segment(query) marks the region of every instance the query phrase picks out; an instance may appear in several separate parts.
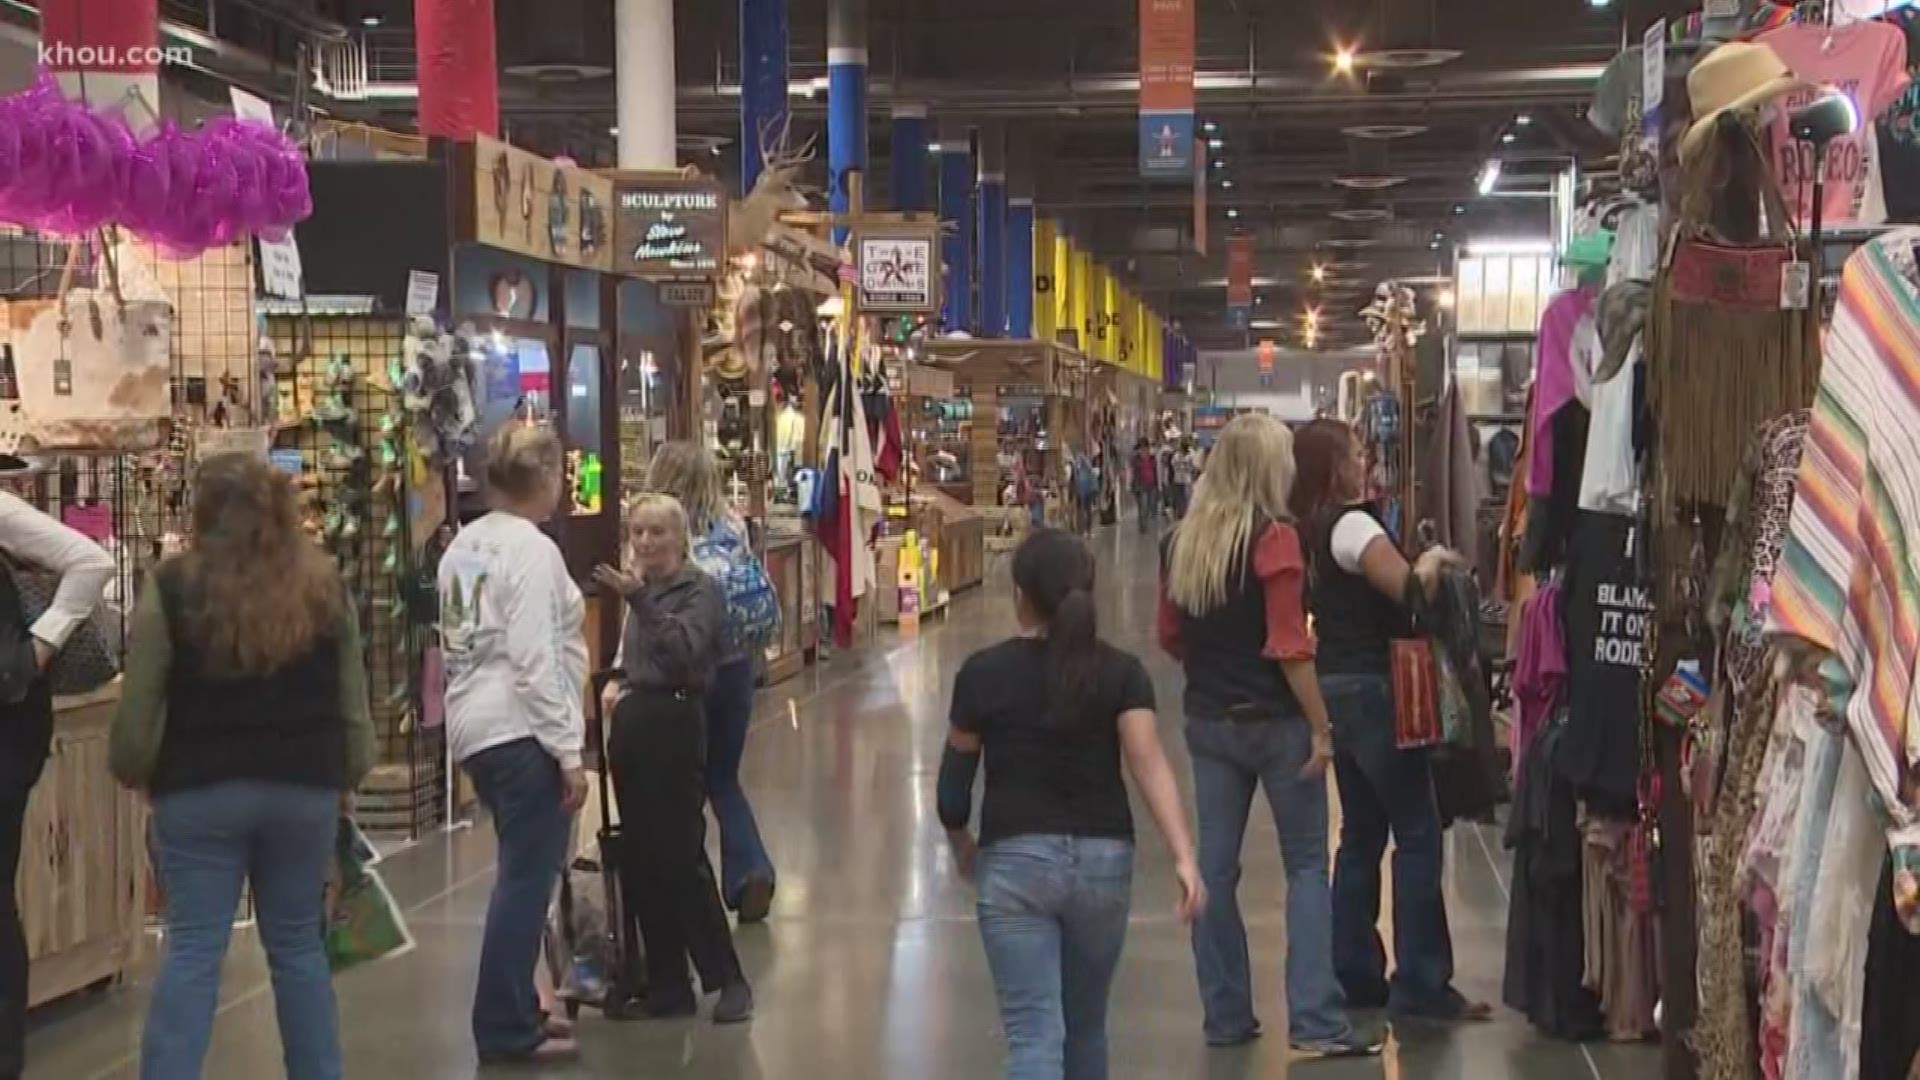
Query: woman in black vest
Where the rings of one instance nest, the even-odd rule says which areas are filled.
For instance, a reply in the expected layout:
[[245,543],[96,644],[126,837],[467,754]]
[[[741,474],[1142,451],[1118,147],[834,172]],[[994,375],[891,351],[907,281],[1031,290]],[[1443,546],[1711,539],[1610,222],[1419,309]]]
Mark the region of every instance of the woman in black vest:
[[331,973],[323,948],[324,898],[343,793],[352,790],[370,768],[373,742],[359,630],[332,561],[302,533],[291,480],[252,454],[224,454],[207,459],[196,475],[190,549],[156,569],[135,614],[122,699],[111,733],[111,766],[117,778],[152,795],[161,882],[166,898],[166,954],[151,1000],[142,1046],[142,1080],[199,1080],[209,1042],[231,926],[243,888],[250,885],[274,989],[288,1080],[338,1080],[343,1074]]
[[[1487,1005],[1469,1001],[1452,987],[1453,955],[1441,882],[1443,836],[1427,751],[1397,748],[1389,663],[1390,640],[1411,634],[1404,601],[1414,587],[1433,595],[1440,570],[1454,557],[1444,549],[1432,548],[1410,567],[1364,499],[1366,468],[1362,447],[1345,423],[1318,419],[1300,429],[1295,442],[1298,469],[1291,505],[1307,536],[1312,570],[1309,604],[1315,618],[1321,686],[1334,724],[1334,764],[1342,806],[1341,833],[1333,884],[1334,963],[1349,1002],[1357,1007],[1388,1007],[1397,1015],[1440,1020],[1482,1020],[1491,1015]],[[1394,843],[1394,936],[1397,967],[1389,981],[1386,955],[1378,930],[1382,860],[1390,832]]]
[[11,567],[0,563],[0,608],[11,622],[0,644],[0,1080],[15,1080],[23,1074],[29,967],[27,948],[17,906],[16,883],[24,824],[30,795],[49,755],[53,723],[52,697],[43,670],[96,607],[115,569],[111,559],[91,540],[11,493],[0,492],[0,547],[11,566],[29,566],[58,574],[59,583],[47,609],[28,625]]
[[1304,1054],[1356,1057],[1379,1052],[1380,1039],[1353,1030],[1332,967],[1327,856],[1329,826],[1325,772],[1332,755],[1332,739],[1315,672],[1314,645],[1304,617],[1305,559],[1287,507],[1293,472],[1291,437],[1284,424],[1261,413],[1234,420],[1221,434],[1187,515],[1168,539],[1160,600],[1159,635],[1164,648],[1183,661],[1187,682],[1183,700],[1198,812],[1201,870],[1210,901],[1194,928],[1193,943],[1210,1045],[1237,1046],[1261,1034],[1252,1001],[1247,939],[1236,896],[1245,828],[1256,786],[1264,789],[1279,834],[1286,873],[1287,983],[1291,1043]]

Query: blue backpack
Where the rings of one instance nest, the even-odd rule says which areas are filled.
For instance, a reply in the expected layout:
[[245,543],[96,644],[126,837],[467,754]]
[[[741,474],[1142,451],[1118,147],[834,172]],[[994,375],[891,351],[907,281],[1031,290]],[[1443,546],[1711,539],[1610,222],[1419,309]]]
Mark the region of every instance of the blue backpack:
[[724,648],[729,655],[754,652],[765,648],[777,634],[781,623],[779,600],[773,585],[761,562],[753,553],[744,535],[732,522],[723,519],[715,522],[704,536],[693,541],[693,561],[720,586],[727,608],[727,623],[722,635]]

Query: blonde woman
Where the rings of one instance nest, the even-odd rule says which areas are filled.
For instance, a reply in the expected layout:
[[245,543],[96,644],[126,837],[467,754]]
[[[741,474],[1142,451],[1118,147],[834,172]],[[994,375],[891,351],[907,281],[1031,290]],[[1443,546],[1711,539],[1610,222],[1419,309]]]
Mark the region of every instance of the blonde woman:
[[111,729],[110,765],[118,780],[152,794],[159,871],[166,898],[166,952],[143,1034],[140,1074],[146,1080],[188,1080],[202,1076],[234,914],[243,887],[250,885],[272,977],[286,1073],[293,1080],[339,1080],[343,1072],[331,973],[323,947],[323,895],[334,848],[341,794],[356,787],[372,763],[373,740],[361,646],[354,612],[330,559],[302,534],[293,485],[259,456],[230,453],[209,458],[195,476],[192,545],[153,573],[135,617],[121,702]]
[[551,1034],[539,1010],[534,975],[547,914],[566,855],[573,816],[588,791],[582,765],[587,654],[581,632],[584,603],[556,545],[539,527],[557,511],[563,490],[561,444],[548,428],[514,422],[501,427],[490,443],[486,473],[491,512],[462,529],[442,558],[438,574],[442,639],[448,673],[446,724],[453,757],[469,775],[498,832],[498,868],[487,917],[471,1026],[482,1060],[540,1062],[576,1056],[573,1040]]
[[[722,898],[743,924],[763,921],[768,916],[775,889],[775,872],[739,774],[753,711],[758,674],[754,648],[741,627],[727,626],[721,635],[723,652],[704,700],[708,739],[705,769],[706,795],[720,832]],[[693,542],[713,547],[732,547],[751,559],[744,525],[729,511],[718,466],[709,450],[692,442],[669,442],[656,451],[647,476],[647,490],[672,496],[684,508]]]
[[1247,939],[1236,896],[1245,829],[1255,789],[1264,788],[1279,836],[1288,881],[1286,982],[1291,1043],[1298,1051],[1319,1057],[1378,1054],[1380,1040],[1355,1032],[1332,966],[1326,771],[1333,755],[1331,729],[1318,684],[1305,612],[1306,561],[1287,507],[1294,471],[1291,436],[1285,425],[1263,414],[1238,417],[1221,434],[1188,511],[1165,545],[1158,628],[1162,646],[1185,665],[1184,705],[1199,824],[1200,867],[1209,902],[1194,928],[1192,941],[1210,1045],[1229,1046],[1249,1042],[1261,1033],[1253,1008]]
[[734,947],[706,849],[702,759],[708,724],[702,711],[714,674],[727,609],[719,585],[689,561],[689,526],[686,512],[672,496],[646,493],[628,505],[626,521],[630,569],[598,568],[596,580],[625,600],[627,611],[620,652],[617,706],[607,744],[608,764],[625,825],[626,853],[620,870],[629,913],[644,940],[648,981],[641,1016],[664,1019],[691,1016],[697,1007],[687,965],[691,957],[707,992],[720,994],[711,1017],[716,1024],[749,1020],[754,1002]]

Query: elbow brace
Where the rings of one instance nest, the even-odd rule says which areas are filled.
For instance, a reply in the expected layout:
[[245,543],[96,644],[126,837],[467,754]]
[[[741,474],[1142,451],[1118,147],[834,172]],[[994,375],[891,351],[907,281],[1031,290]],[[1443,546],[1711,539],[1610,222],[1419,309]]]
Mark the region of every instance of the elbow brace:
[[963,752],[948,744],[944,750],[938,775],[937,794],[937,812],[943,826],[950,831],[966,828],[971,818],[974,780],[982,755],[980,751]]

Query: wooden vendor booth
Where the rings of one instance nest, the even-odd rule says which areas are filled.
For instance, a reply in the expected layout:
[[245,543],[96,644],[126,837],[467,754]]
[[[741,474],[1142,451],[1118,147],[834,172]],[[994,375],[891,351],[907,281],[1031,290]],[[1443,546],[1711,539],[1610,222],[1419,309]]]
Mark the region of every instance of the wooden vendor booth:
[[951,374],[956,397],[970,403],[971,483],[965,491],[966,501],[981,512],[1013,511],[1000,516],[1023,520],[1021,497],[1036,496],[1046,499],[1048,521],[1063,522],[1067,454],[1085,434],[1088,359],[1065,345],[1033,340],[938,339],[924,345],[926,363]]

